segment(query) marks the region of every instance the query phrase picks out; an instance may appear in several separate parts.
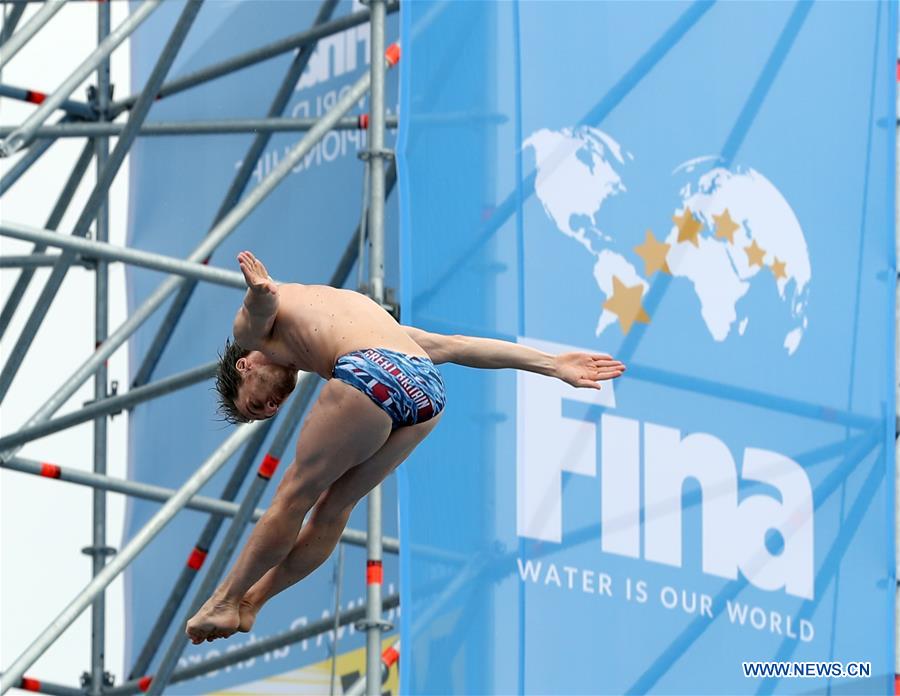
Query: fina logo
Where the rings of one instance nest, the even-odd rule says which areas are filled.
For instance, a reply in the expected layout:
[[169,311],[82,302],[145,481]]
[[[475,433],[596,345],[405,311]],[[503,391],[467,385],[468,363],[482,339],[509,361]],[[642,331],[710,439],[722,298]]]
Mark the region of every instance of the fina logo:
[[[738,497],[738,470],[729,448],[719,439],[708,433],[683,434],[677,429],[603,412],[598,423],[564,417],[563,400],[615,408],[614,383],[605,382],[601,391],[577,389],[559,381],[525,372],[517,373],[517,535],[555,543],[562,542],[562,472],[597,477],[597,428],[600,427],[600,495],[601,549],[606,553],[641,558],[641,506],[644,510],[644,559],[677,567],[682,565],[682,486],[687,477],[696,479],[702,491],[702,572],[736,581],[739,570],[756,588],[812,599],[814,587],[813,548],[813,498],[809,479],[801,466],[780,453],[749,447],[744,450],[740,474],[743,480],[758,482],[777,492],[781,500],[764,492]],[[553,354],[577,349],[571,347],[521,337],[518,341]],[[640,494],[642,463],[644,482],[643,501]]]

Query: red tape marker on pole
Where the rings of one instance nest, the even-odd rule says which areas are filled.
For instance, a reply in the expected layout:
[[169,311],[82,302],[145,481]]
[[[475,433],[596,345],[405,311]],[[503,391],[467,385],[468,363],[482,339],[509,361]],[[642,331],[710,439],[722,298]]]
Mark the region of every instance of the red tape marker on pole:
[[270,454],[266,454],[259,468],[258,475],[266,479],[270,479],[276,470],[280,460]]
[[391,66],[395,65],[399,62],[401,55],[401,50],[399,44],[395,43],[389,46],[386,51],[385,54],[386,59]]
[[20,688],[24,690],[29,691],[39,692],[41,688],[41,684],[39,680],[27,677],[22,677]]
[[52,478],[60,478],[61,474],[61,470],[59,466],[53,464],[47,463],[41,463],[41,471],[40,475],[45,477]]
[[187,563],[188,567],[198,571],[202,566],[207,556],[207,551],[203,550],[198,547],[194,547],[194,548],[189,556]]
[[367,580],[367,585],[372,584],[383,584],[383,568],[381,560],[367,560],[367,572],[366,576]]
[[399,652],[392,646],[385,650],[382,656],[382,660],[385,665],[388,669],[399,660]]

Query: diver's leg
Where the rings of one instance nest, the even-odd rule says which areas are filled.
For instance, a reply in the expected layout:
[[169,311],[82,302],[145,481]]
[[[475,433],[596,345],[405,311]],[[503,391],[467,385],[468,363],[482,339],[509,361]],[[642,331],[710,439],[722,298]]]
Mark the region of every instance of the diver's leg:
[[269,508],[259,521],[231,571],[214,593],[187,624],[187,634],[194,643],[231,635],[239,628],[238,605],[248,589],[270,569],[283,561],[292,550],[305,516],[323,492],[349,469],[369,459],[384,445],[391,433],[392,423],[388,415],[367,396],[344,382],[332,379],[326,384],[306,419],[298,439],[295,459],[286,471]]
[[439,416],[428,421],[395,430],[381,449],[365,462],[349,470],[329,487],[317,502],[309,519],[300,532],[290,553],[281,563],[271,569],[249,589],[240,604],[240,631],[249,631],[261,606],[273,596],[304,578],[327,560],[340,538],[354,506],[400,464],[432,430],[439,420]]

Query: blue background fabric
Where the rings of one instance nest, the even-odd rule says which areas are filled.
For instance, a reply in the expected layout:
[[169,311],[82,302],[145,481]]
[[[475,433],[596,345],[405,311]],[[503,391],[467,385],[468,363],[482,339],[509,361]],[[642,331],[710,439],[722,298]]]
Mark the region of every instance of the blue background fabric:
[[[402,639],[401,683],[404,693],[691,693],[890,692],[894,657],[894,201],[896,5],[888,3],[458,3],[422,1],[404,5],[400,136],[402,307],[408,322],[438,333],[499,337],[552,351],[608,352],[629,364],[626,376],[596,392],[529,374],[442,366],[449,398],[441,425],[400,470]],[[871,677],[857,680],[744,678],[744,660],[870,661]]]
[[[211,264],[237,270],[235,255],[244,248],[254,250],[276,280],[326,283],[360,219],[363,167],[356,154],[365,147],[365,135],[358,131],[332,131],[213,255]],[[179,257],[187,256],[203,238],[253,136],[249,135],[140,138],[131,153],[130,245]],[[210,382],[140,405],[131,414],[129,475],[136,480],[178,488],[232,431],[215,415],[215,395]],[[319,2],[205,2],[168,77],[172,78],[306,29],[314,22]],[[130,668],[208,516],[188,510],[178,516],[135,562],[126,575],[127,664]],[[293,56],[292,52],[159,101],[152,108],[148,121],[264,117]],[[210,361],[221,351],[242,298],[239,291],[201,283],[196,290],[153,376],[155,380]],[[322,41],[288,103],[285,116],[318,117],[369,67],[369,29],[367,23]],[[253,633],[186,649],[181,664],[195,663],[290,628],[320,620],[334,610],[336,554],[300,586],[279,595],[261,613]],[[195,680],[170,686],[166,692],[195,694],[243,684],[326,659],[331,653],[333,638],[327,634]],[[167,1],[136,33],[132,42],[133,86],[143,85],[184,3]],[[341,608],[360,606],[365,596],[365,549],[347,546]],[[257,185],[303,133],[274,134],[259,161],[246,191]],[[133,311],[161,283],[163,275],[131,267],[128,272],[129,309]],[[387,286],[396,287],[398,281],[396,197],[387,204]],[[136,371],[167,307],[168,303],[130,340],[131,365]],[[124,536],[129,537],[159,508],[157,504],[131,499]],[[397,536],[395,485],[392,478],[385,483],[385,535]],[[385,595],[397,591],[398,559],[385,553]],[[364,646],[364,637],[350,626],[340,631],[340,653]],[[218,498],[237,456],[201,492]],[[294,437],[260,506],[265,506],[293,455]],[[387,77],[388,113],[396,113],[398,75],[393,70]],[[333,18],[364,9],[359,3],[339,2]],[[365,530],[364,503],[353,513],[349,527]],[[397,40],[399,16],[388,17],[388,41]],[[247,480],[251,480],[271,440],[271,432]],[[368,113],[368,103],[360,103],[349,115]],[[357,273],[354,267],[347,285],[355,288]]]

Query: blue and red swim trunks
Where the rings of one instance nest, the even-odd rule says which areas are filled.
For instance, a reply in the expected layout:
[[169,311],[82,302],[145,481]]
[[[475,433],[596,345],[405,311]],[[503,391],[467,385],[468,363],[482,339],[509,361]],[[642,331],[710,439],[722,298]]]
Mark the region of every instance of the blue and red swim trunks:
[[429,420],[441,412],[446,402],[444,384],[440,373],[431,360],[425,357],[413,356],[386,349],[366,349],[349,353],[340,357],[335,364],[333,377],[350,385],[364,393],[392,419],[394,428],[411,425]]

